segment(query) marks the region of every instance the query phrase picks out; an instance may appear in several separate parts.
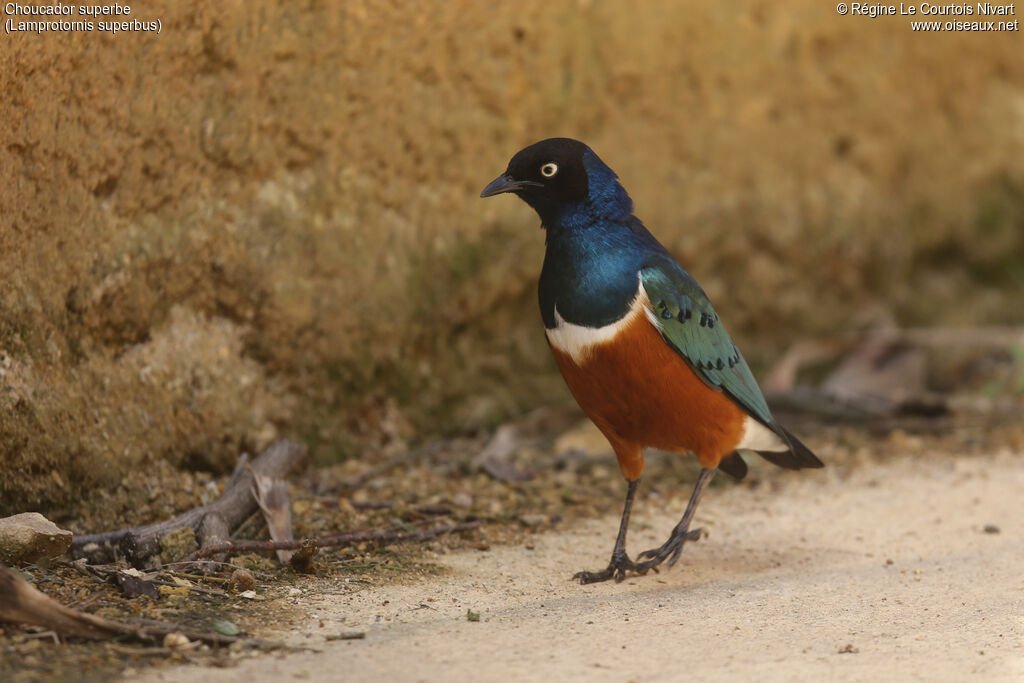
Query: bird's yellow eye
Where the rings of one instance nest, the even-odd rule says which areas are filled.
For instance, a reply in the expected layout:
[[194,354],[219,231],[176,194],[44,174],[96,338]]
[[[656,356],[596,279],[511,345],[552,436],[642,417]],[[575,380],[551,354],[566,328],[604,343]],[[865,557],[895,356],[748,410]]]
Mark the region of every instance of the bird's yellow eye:
[[554,176],[558,171],[558,165],[552,162],[548,162],[541,166],[540,173],[546,178],[550,178]]

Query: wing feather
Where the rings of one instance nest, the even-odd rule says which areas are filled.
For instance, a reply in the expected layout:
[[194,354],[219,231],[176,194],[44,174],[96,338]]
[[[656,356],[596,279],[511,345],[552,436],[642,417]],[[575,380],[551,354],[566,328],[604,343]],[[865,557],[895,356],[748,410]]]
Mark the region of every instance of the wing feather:
[[640,278],[652,306],[663,337],[670,346],[686,359],[699,377],[709,386],[726,392],[747,413],[781,435],[781,430],[773,417],[748,365],[721,322],[708,297],[692,277],[670,258],[659,256],[648,262],[640,271]]
[[[779,466],[794,469],[824,466],[819,459],[775,420],[747,363],[722,324],[707,295],[687,272],[667,255],[657,255],[650,260],[640,269],[640,280],[649,299],[663,339],[688,362],[695,372],[708,386],[724,392],[747,414],[777,434],[790,448],[789,452],[758,452],[762,457]],[[741,477],[740,465],[742,461],[737,454],[736,460],[723,460],[725,472]]]

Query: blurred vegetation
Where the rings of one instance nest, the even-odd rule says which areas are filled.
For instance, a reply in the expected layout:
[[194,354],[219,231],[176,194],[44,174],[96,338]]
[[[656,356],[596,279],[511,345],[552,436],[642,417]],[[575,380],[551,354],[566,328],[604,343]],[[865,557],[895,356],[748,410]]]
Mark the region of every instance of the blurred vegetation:
[[85,493],[131,501],[129,473],[157,462],[223,472],[242,449],[257,450],[282,433],[305,439],[321,463],[397,447],[430,434],[484,428],[531,407],[568,400],[547,352],[534,304],[544,238],[531,211],[511,198],[477,201],[478,192],[521,146],[555,134],[587,140],[620,174],[644,220],[704,285],[750,357],[764,362],[800,336],[828,336],[864,324],[864,311],[881,311],[903,325],[1021,323],[1024,294],[1024,68],[1016,34],[912,34],[903,20],[842,17],[818,2],[674,3],[635,5],[613,2],[245,4],[194,2],[149,4],[139,18],[161,17],[160,36],[13,35],[0,46],[0,407],[0,513],[32,509],[72,516]]

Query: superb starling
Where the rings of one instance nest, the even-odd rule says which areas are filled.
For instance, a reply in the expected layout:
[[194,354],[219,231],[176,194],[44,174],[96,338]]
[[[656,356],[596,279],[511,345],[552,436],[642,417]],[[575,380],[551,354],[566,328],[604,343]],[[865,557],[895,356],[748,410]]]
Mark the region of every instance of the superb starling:
[[[629,488],[611,560],[606,570],[575,574],[582,584],[624,578],[627,572],[645,573],[667,560],[670,567],[676,562],[686,541],[699,539],[700,531],[689,528],[703,490],[718,468],[740,480],[748,470],[741,453],[756,453],[776,465],[790,469],[823,467],[822,461],[775,420],[747,364],[703,290],[633,214],[633,203],[615,174],[587,145],[569,138],[551,138],[526,147],[512,158],[505,172],[484,188],[481,198],[511,191],[537,211],[546,232],[546,251],[539,284],[539,303],[548,341],[557,365],[578,404],[610,442]],[[625,548],[630,511],[644,465],[643,450],[647,447],[696,455],[702,469],[685,513],[664,544],[630,559]]]

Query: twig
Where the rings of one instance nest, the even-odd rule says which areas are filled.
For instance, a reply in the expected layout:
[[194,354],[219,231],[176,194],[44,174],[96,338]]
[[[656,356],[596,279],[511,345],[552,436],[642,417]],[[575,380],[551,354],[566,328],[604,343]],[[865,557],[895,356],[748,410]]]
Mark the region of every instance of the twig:
[[[261,571],[254,569],[249,569],[240,565],[234,564],[227,562],[215,562],[208,560],[204,560],[203,564],[215,564],[231,570],[240,569],[247,569],[253,572],[254,575],[262,579],[268,579],[274,576],[271,572]],[[183,565],[192,565],[197,564],[193,561],[187,560],[183,560],[175,562],[164,564],[163,567],[165,569],[176,566]],[[203,577],[209,580],[214,577]]]
[[766,399],[773,409],[780,412],[803,413],[838,422],[869,422],[888,417],[918,417],[937,418],[948,414],[949,407],[941,395],[923,394],[898,401],[891,401],[868,395],[838,397],[826,390],[812,387],[798,386],[785,393],[766,393]]
[[[199,507],[166,521],[134,528],[103,533],[78,536],[72,542],[71,553],[76,557],[84,556],[84,547],[93,543],[109,548],[106,559],[115,554],[112,547],[117,544],[117,550],[136,566],[143,565],[147,559],[161,552],[160,541],[165,535],[189,526],[198,531],[204,519],[209,515],[220,515],[230,529],[236,528],[257,509],[257,504],[251,492],[252,473],[246,471],[232,478],[234,482],[215,502]],[[305,445],[296,442],[281,440],[273,444],[250,465],[252,472],[272,477],[281,477],[305,460],[307,449]],[[92,564],[98,564],[97,558],[91,557]]]
[[[210,512],[204,516],[200,524],[197,536],[201,547],[207,547],[222,544],[228,541],[231,535],[228,520],[221,514],[217,512]],[[202,571],[214,571],[215,565],[211,563],[204,567],[198,568]],[[222,561],[227,558],[221,556],[215,556],[212,561]]]
[[[162,573],[175,577],[179,577],[191,580],[198,581],[213,582],[211,583],[225,584],[229,582],[228,578],[197,574],[193,574],[185,572],[169,571],[165,571]],[[169,565],[165,565],[166,568]]]
[[391,509],[395,507],[397,503],[390,501],[362,501],[348,500],[354,509],[361,510],[376,510]]
[[226,490],[234,486],[245,472],[250,469],[249,460],[250,462],[250,457],[248,453],[242,453],[237,461],[231,477],[225,487]]
[[100,640],[124,635],[151,642],[170,633],[179,632],[191,640],[198,640],[215,646],[241,642],[257,647],[268,648],[281,647],[276,643],[237,636],[227,636],[219,633],[191,631],[173,623],[152,622],[145,626],[115,621],[67,607],[39,591],[18,574],[4,565],[0,565],[0,621],[34,625],[50,629],[66,635],[87,639]]
[[989,348],[1002,348],[1016,344],[1024,344],[1024,327],[1006,326],[981,326],[977,327],[951,328],[908,328],[893,330],[894,337],[899,340],[922,346],[937,347],[962,346],[971,346]]
[[341,546],[364,542],[378,542],[384,544],[408,541],[420,541],[450,533],[472,530],[480,527],[481,523],[479,520],[417,531],[371,530],[357,531],[305,540],[286,542],[242,541],[196,550],[183,561],[195,561],[213,553],[226,552],[240,552],[290,550],[297,550],[310,540],[320,548]]
[[[96,574],[102,575],[102,581],[116,584],[116,576],[125,574],[120,569],[98,566],[90,566],[88,565],[83,568],[75,563],[67,563],[67,566],[79,569],[83,574],[97,578]],[[228,594],[223,591],[192,585],[185,586],[176,582],[157,579],[143,579],[143,580],[156,586],[183,587],[196,593],[227,597]],[[196,578],[206,579],[207,577],[197,577]],[[173,572],[169,572],[173,576]]]
[[186,588],[190,591],[207,595],[212,595],[220,597],[229,597],[226,592],[214,589],[205,588],[193,585],[185,586],[172,582],[152,579],[148,582],[158,586],[166,586],[171,587]]
[[427,515],[446,515],[451,513],[451,508],[445,505],[433,504],[425,504],[427,505],[418,506],[412,509],[417,513]]
[[328,634],[325,638],[326,641],[352,640],[363,639],[366,637],[366,633],[362,631],[349,631],[347,632],[343,632],[336,634]]
[[68,604],[68,608],[78,609],[82,610],[99,600],[105,597],[104,593],[101,591],[97,591],[83,600],[75,600]]
[[52,640],[55,645],[62,645],[57,631],[50,629],[34,633],[26,633],[20,637],[26,640],[35,640],[48,638]]
[[143,647],[139,647],[121,646],[114,643],[108,643],[105,647],[116,654],[131,656],[167,656],[172,654],[176,651],[170,648],[166,648],[161,646]]

